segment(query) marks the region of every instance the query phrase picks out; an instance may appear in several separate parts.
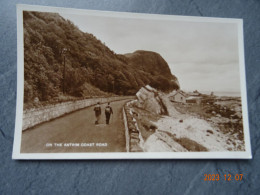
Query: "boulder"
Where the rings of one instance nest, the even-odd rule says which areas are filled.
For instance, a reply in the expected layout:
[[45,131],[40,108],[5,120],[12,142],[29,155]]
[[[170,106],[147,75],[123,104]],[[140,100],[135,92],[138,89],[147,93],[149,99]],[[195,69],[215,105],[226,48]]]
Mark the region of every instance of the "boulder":
[[160,98],[159,92],[155,89],[148,85],[146,86],[141,88],[136,94],[136,95],[138,99],[138,104],[135,105],[141,108],[153,113],[160,114],[166,114],[167,116],[168,112],[167,109],[163,102],[161,96]]

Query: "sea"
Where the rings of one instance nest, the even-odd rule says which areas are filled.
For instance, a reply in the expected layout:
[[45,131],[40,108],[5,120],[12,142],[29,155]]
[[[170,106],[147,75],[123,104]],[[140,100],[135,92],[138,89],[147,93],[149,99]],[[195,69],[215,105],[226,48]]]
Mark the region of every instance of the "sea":
[[[241,97],[241,93],[239,92],[223,92],[215,91],[217,92],[213,92],[215,96],[220,96],[235,97]],[[201,91],[202,94],[206,94],[209,95],[212,93],[208,91]]]

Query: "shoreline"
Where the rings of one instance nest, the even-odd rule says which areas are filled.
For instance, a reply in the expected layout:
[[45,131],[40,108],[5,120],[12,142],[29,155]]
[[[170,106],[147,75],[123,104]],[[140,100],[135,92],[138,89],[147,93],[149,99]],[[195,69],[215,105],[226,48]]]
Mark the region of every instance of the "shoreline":
[[[142,99],[142,103],[135,103],[131,108],[136,115],[135,119],[144,138],[143,149],[144,152],[163,152],[167,151],[178,152],[184,151],[191,152],[198,152],[206,151],[210,152],[215,151],[245,151],[245,146],[242,116],[241,97],[231,96],[214,96],[202,94],[194,98],[198,98],[202,101],[197,101],[189,103],[177,102],[172,102],[166,94],[160,93],[158,97],[164,103],[164,107],[167,107],[168,114],[158,113],[154,113],[156,97],[152,102],[151,97],[153,100],[152,92],[143,92],[147,94],[147,99]],[[158,112],[162,108],[157,105]],[[150,128],[154,126],[157,129]]]

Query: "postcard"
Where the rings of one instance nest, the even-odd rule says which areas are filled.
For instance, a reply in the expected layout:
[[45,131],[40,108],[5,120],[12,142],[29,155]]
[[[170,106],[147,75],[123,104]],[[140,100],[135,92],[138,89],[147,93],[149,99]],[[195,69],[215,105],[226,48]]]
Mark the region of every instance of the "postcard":
[[247,159],[251,158],[244,58],[243,19],[199,17],[100,11],[25,5],[17,5],[17,50],[18,54],[17,65],[17,103],[13,159]]

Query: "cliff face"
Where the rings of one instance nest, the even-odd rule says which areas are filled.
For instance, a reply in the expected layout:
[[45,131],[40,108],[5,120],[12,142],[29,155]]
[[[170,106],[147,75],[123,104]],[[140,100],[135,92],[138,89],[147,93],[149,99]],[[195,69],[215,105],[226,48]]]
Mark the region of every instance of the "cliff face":
[[169,67],[167,63],[161,56],[161,55],[155,52],[139,50],[132,53],[124,55],[126,56],[128,60],[128,64],[135,69],[141,70],[145,76],[146,74],[150,81],[143,84],[147,85],[146,84],[150,85],[155,88],[164,91],[171,91],[180,87],[177,78],[173,75],[172,75]]
[[137,51],[131,54],[121,55],[115,53],[93,35],[81,31],[71,22],[62,18],[59,14],[35,12],[24,12],[24,61],[25,75],[24,97],[25,103],[30,101],[37,97],[41,101],[48,101],[54,98],[60,98],[66,96],[82,97],[106,95],[108,94],[129,95],[135,94],[141,87],[148,84],[157,89],[164,91],[172,90],[179,87],[176,77],[172,75],[166,61],[158,54],[154,52],[142,51]]
[[168,78],[171,79],[176,80],[176,77],[171,74],[170,69],[167,63],[161,56],[161,55],[155,52],[149,51],[138,50],[133,53],[127,54],[125,55],[128,59],[129,64],[133,67],[135,68],[151,74],[152,75],[163,75]]

